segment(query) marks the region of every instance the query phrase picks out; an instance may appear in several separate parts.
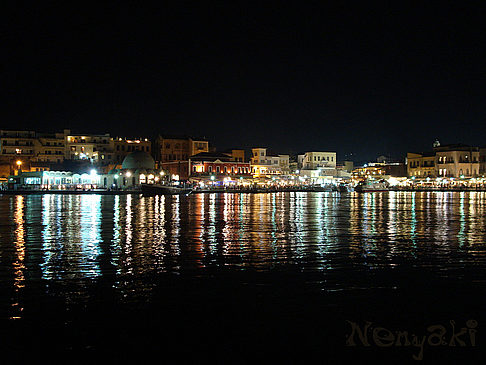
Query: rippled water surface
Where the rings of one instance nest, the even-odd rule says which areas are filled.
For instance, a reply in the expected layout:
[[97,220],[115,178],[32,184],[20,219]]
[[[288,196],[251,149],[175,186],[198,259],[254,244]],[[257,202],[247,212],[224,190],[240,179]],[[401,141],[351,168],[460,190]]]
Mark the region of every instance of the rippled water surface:
[[[284,350],[297,329],[317,342],[306,342],[309,351],[317,351],[319,341],[329,342],[333,329],[319,332],[311,323],[333,323],[338,345],[345,319],[388,321],[390,325],[405,327],[410,323],[429,325],[429,320],[476,317],[481,320],[486,266],[486,193],[387,192],[364,194],[313,193],[235,194],[197,194],[182,196],[22,195],[0,197],[0,314],[10,350],[44,347],[45,343],[35,338],[45,331],[59,339],[62,351],[96,352],[107,347],[116,352],[120,349],[101,340],[100,330],[106,332],[113,342],[157,350],[164,345],[147,335],[154,325],[171,324],[157,338],[171,338],[166,332],[176,331],[182,340],[190,332],[199,336],[219,323],[219,341],[229,341],[219,348],[234,362],[243,362],[244,357],[234,357],[253,335],[257,341],[288,332],[278,344]],[[393,308],[411,312],[397,323]],[[205,342],[188,340],[192,347]],[[264,329],[266,323],[275,329]]]

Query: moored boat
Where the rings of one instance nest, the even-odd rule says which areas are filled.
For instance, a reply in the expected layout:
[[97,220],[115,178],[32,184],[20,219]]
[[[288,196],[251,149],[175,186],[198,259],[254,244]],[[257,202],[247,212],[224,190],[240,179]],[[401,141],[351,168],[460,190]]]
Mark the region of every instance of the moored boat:
[[171,195],[182,194],[186,195],[192,193],[192,188],[187,188],[175,186],[156,184],[142,184],[141,187],[142,193],[152,195]]
[[360,192],[376,192],[389,191],[390,189],[389,185],[385,181],[382,181],[378,182],[372,182],[362,183],[358,184],[355,188],[355,191]]

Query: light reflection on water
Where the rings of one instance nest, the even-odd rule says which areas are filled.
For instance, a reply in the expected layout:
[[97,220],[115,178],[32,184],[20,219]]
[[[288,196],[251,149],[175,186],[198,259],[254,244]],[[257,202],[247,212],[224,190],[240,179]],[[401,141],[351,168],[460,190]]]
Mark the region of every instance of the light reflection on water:
[[71,282],[114,276],[114,287],[137,291],[136,277],[140,275],[155,275],[167,272],[204,276],[206,269],[217,270],[223,268],[237,270],[251,268],[260,271],[267,271],[291,266],[305,272],[332,273],[333,279],[322,280],[323,289],[332,290],[341,288],[340,278],[352,271],[357,272],[380,268],[421,267],[440,271],[444,276],[456,274],[449,270],[459,267],[484,265],[486,235],[485,220],[486,198],[483,192],[438,193],[430,192],[391,192],[367,194],[307,193],[242,194],[196,194],[188,196],[142,196],[60,195],[0,196],[0,256],[1,260],[0,279],[2,285],[12,289],[12,317],[19,317],[22,309],[18,299],[24,286],[31,280]]

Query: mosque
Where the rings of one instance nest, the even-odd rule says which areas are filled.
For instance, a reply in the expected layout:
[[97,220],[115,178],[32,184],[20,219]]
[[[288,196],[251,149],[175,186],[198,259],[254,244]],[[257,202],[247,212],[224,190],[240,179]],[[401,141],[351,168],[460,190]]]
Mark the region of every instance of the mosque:
[[157,183],[166,178],[165,172],[161,169],[155,169],[155,161],[151,155],[143,151],[136,151],[127,155],[123,161],[120,169],[111,169],[108,173],[101,176],[100,183],[100,188],[113,189],[130,189],[146,183]]

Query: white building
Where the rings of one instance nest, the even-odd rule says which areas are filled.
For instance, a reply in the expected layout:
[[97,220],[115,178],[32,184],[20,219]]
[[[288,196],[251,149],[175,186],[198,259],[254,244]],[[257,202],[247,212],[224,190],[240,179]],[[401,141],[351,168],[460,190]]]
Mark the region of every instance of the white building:
[[289,161],[290,158],[289,155],[267,155],[267,148],[253,148],[252,151],[251,166],[254,176],[266,175],[283,174],[287,174],[290,172]]
[[65,145],[65,155],[66,159],[75,160],[88,160],[94,163],[104,163],[108,164],[114,162],[114,144],[112,139],[109,134],[94,135],[92,134],[87,135],[79,134],[71,134],[70,130],[65,130],[64,132],[66,140]]
[[300,164],[300,169],[299,174],[302,176],[312,177],[327,176],[336,176],[337,172],[336,167],[336,152],[307,152],[303,155],[299,155],[298,160]]

